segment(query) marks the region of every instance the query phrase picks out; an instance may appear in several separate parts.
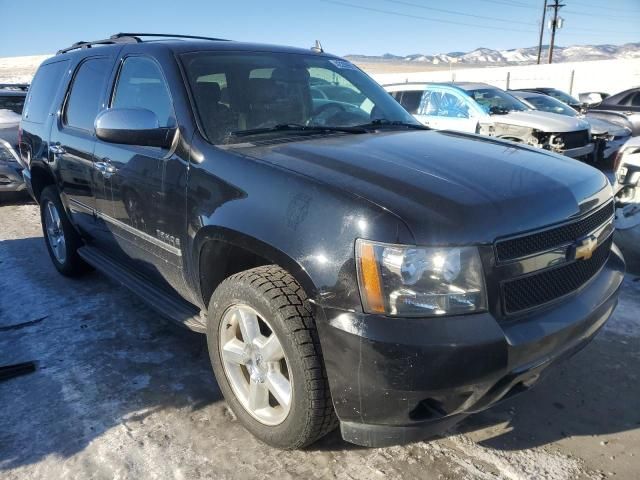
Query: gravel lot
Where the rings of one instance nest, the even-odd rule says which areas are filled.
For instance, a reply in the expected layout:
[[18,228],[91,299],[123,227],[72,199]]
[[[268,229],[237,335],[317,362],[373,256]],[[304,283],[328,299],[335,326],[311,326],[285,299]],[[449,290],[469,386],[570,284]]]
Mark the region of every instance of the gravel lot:
[[60,277],[51,265],[42,238],[37,207],[26,202],[0,203],[0,365],[36,360],[37,372],[0,383],[0,479],[222,478],[318,478],[369,479],[384,478],[557,479],[638,478],[640,460],[640,281],[632,276],[627,277],[620,304],[613,319],[588,347],[558,368],[536,389],[468,420],[445,437],[404,447],[364,449],[343,442],[335,432],[306,451],[280,452],[258,442],[242,428],[227,409],[210,370],[204,337],[163,321],[133,295],[96,272],[76,281]]

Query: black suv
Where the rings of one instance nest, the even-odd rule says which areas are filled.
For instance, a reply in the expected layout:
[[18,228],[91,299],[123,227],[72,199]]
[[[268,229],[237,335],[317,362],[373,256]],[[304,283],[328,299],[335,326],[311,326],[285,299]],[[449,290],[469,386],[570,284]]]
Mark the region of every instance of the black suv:
[[[212,39],[170,38],[166,35],[119,34],[102,41],[76,44],[44,62],[35,76],[23,115],[20,153],[29,166],[24,176],[41,209],[44,235],[52,261],[63,275],[78,275],[93,266],[135,291],[159,313],[207,336],[213,370],[227,402],[242,423],[259,438],[277,447],[296,448],[309,444],[339,425],[344,439],[361,445],[380,446],[420,439],[445,429],[465,416],[531,387],[547,367],[583,347],[613,313],[624,272],[624,260],[612,241],[613,202],[611,186],[603,174],[574,160],[491,138],[425,129],[366,74],[349,62],[323,52]],[[312,89],[328,84],[343,87],[312,96]]]

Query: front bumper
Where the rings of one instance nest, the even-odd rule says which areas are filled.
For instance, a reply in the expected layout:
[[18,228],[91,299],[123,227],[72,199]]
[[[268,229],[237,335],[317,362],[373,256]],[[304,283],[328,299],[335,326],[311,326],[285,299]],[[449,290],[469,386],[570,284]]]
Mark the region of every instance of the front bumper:
[[22,168],[18,163],[10,162],[0,162],[0,193],[5,192],[15,192],[24,190],[26,187],[23,181],[22,174]]
[[624,259],[615,245],[610,258],[601,271],[583,288],[558,304],[515,321],[499,323],[490,313],[421,319],[393,318],[317,307],[318,325],[334,405],[341,424],[341,432],[345,440],[364,446],[384,446],[420,440],[442,432],[469,414],[489,407],[499,401],[529,388],[551,364],[574,353],[588,343],[613,312],[624,275]]
[[563,150],[561,153],[566,156],[573,158],[577,158],[582,157],[593,154],[595,148],[593,143],[589,143],[589,144],[579,147],[571,149]]

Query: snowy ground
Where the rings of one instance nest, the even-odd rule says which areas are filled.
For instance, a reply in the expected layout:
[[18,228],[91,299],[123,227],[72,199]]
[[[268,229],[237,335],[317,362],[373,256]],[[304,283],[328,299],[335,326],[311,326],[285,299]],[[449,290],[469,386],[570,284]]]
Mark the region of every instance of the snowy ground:
[[226,407],[210,370],[204,338],[164,322],[131,294],[96,272],[78,281],[58,276],[45,253],[36,205],[18,202],[0,205],[0,366],[34,359],[39,367],[35,373],[0,383],[0,479],[76,479],[321,478],[358,479],[394,478],[491,479],[635,479],[640,469],[640,280],[628,276],[618,310],[604,331],[582,352],[558,368],[537,388],[498,407],[472,417],[446,437],[403,447],[364,449],[342,442],[336,432],[304,452],[279,452],[258,442],[237,423]]

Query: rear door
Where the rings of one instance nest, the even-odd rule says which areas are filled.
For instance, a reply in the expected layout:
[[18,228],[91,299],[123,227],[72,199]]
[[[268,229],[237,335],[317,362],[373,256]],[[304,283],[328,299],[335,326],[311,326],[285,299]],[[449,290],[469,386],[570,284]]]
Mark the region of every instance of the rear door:
[[76,68],[63,105],[62,113],[52,126],[49,147],[49,157],[59,176],[61,192],[65,198],[74,223],[91,236],[95,235],[99,226],[96,221],[97,200],[105,197],[104,178],[96,166],[93,157],[95,143],[94,124],[97,113],[103,108],[106,86],[114,61],[107,56],[97,56],[83,59]]

